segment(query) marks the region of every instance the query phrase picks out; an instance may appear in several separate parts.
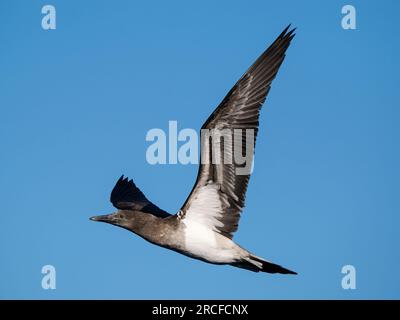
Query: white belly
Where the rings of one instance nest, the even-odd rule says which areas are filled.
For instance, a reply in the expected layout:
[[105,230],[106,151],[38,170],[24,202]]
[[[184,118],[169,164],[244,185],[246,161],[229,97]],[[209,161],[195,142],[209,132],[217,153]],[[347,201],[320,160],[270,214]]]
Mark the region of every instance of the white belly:
[[194,257],[206,260],[212,263],[225,264],[233,262],[239,258],[239,253],[238,246],[231,240],[201,224],[192,221],[186,224],[185,233],[185,249],[186,253]]

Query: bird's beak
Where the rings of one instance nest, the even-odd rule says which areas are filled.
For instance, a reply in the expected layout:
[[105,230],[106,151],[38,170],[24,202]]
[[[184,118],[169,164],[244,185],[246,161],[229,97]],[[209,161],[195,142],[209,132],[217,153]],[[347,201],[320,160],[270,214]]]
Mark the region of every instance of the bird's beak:
[[101,222],[112,223],[115,219],[113,214],[110,214],[106,215],[102,215],[90,217],[90,220],[93,221],[97,221]]

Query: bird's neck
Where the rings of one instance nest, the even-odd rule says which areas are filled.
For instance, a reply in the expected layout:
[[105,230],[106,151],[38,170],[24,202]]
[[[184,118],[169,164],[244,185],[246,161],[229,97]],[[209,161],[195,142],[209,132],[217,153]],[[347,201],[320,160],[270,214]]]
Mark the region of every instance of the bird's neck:
[[[163,218],[157,217],[151,214],[138,211],[136,211],[133,216],[133,218],[130,224],[127,228],[129,230],[149,241],[153,243],[160,242],[164,232],[167,228],[167,224]],[[159,232],[155,232],[156,229]]]

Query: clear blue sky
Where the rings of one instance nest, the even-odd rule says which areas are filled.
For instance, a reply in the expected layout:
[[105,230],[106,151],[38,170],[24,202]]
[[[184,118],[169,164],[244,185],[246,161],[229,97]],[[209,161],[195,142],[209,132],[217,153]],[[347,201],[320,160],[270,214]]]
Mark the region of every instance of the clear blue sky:
[[[71,298],[257,298],[400,298],[400,253],[399,154],[400,115],[398,14],[400,5],[398,1],[240,1],[151,1],[19,1],[0,1],[0,298],[31,298],[48,299]],[[275,38],[289,22],[299,29],[262,112],[255,167],[247,195],[247,202],[235,240],[259,255],[297,271],[297,277],[253,273],[227,266],[209,265],[149,244],[126,230],[89,221],[88,216],[112,212],[108,194],[121,174],[130,176],[152,201],[174,214],[190,192],[197,173],[196,165],[149,165],[145,160],[147,130],[154,128],[168,129],[168,120],[177,120],[179,129],[198,128],[250,64]],[[44,31],[41,27],[41,6],[54,4],[57,11],[57,30]],[[341,25],[341,7],[351,3],[357,8],[357,30],[342,30]],[[341,289],[341,267],[347,264],[355,265],[357,272],[357,290]],[[57,271],[57,290],[43,290],[41,268],[47,264],[54,265]]]

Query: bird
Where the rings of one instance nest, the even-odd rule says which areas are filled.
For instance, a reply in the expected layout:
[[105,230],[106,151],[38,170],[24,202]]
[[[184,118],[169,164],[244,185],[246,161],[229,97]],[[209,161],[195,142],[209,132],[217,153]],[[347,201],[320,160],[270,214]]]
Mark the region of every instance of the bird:
[[[207,138],[202,140],[200,147],[200,160],[197,178],[191,192],[181,208],[176,214],[171,214],[161,209],[150,201],[132,180],[122,175],[111,192],[110,201],[117,210],[110,214],[91,217],[90,220],[103,222],[129,230],[151,243],[174,251],[198,260],[217,265],[229,265],[251,271],[275,274],[298,274],[293,271],[255,255],[235,242],[233,237],[238,228],[240,217],[245,204],[245,198],[251,172],[238,173],[238,169],[244,169],[243,164],[235,161],[223,161],[225,156],[234,154],[236,148],[243,152],[249,144],[245,131],[250,131],[254,134],[249,146],[255,146],[255,140],[258,132],[260,111],[279,69],[297,29],[288,25],[275,40],[255,61],[236,83],[202,126],[200,130],[225,130],[235,141],[234,143],[224,142]],[[248,159],[252,160],[255,152],[251,152]],[[221,152],[215,152],[215,148]]]

